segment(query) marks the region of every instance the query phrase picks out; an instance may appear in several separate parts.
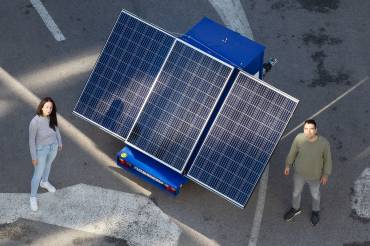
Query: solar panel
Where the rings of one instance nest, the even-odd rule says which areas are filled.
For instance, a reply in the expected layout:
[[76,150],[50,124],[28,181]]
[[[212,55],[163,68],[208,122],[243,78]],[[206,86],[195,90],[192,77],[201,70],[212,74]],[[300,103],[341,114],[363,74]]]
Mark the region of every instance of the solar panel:
[[228,65],[180,40],[177,40],[148,98],[128,138],[127,144],[145,153],[178,172],[182,172],[191,152],[212,112],[217,101],[233,70],[232,66]]
[[88,121],[98,126],[112,135],[121,139],[126,139],[143,104],[173,44],[174,44],[175,38],[156,27],[143,21],[129,13],[122,11],[96,64],[74,109],[74,113]]
[[269,159],[297,105],[298,100],[247,74],[240,71],[226,99],[194,161],[187,175],[188,177],[239,206],[244,207],[253,191],[267,164]]

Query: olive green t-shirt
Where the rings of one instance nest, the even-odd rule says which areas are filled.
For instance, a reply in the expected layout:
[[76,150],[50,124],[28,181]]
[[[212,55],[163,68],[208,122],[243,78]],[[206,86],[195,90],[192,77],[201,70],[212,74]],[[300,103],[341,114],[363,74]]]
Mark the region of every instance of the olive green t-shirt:
[[311,180],[315,180],[319,179],[323,176],[330,176],[332,169],[332,161],[331,156],[330,145],[328,141],[323,137],[319,135],[318,136],[317,140],[313,142],[309,142],[302,132],[295,137],[293,142],[289,153],[286,159],[285,167],[291,167],[294,163],[294,168],[297,173],[306,178]]

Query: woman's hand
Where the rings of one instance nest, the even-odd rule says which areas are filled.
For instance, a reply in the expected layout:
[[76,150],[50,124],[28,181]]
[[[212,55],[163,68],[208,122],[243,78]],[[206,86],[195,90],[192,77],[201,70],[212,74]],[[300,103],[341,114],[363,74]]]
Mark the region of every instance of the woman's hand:
[[32,164],[35,168],[37,164],[37,160],[32,160]]

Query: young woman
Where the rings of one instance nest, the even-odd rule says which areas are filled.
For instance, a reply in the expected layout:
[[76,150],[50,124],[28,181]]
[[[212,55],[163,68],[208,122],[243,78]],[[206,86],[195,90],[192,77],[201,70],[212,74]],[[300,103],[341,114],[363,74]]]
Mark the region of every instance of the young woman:
[[37,198],[36,197],[39,185],[50,192],[55,192],[56,190],[54,186],[48,181],[51,165],[57,154],[57,151],[62,149],[62,141],[58,126],[56,111],[57,111],[55,103],[50,97],[42,99],[37,108],[36,114],[29,124],[29,144],[32,160],[32,164],[34,167],[34,171],[31,183],[31,193],[30,202],[31,210],[36,211],[38,210]]

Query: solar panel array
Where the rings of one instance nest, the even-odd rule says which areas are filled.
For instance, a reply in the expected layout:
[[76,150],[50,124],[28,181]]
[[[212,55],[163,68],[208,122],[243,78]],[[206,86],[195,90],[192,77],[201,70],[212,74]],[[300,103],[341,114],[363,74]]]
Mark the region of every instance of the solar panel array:
[[210,189],[239,206],[244,207],[255,187],[266,166],[271,155],[298,103],[297,100],[281,92],[267,84],[245,73],[239,73],[222,107],[189,171],[187,176],[209,189]]
[[239,206],[244,207],[252,193],[266,165],[298,103],[298,100],[243,72],[239,72],[202,145],[195,150],[201,135],[206,133],[205,128],[233,72],[233,67],[150,24],[143,21],[126,11],[122,11],[74,109],[74,113],[118,138],[125,140],[128,145],[137,149],[179,173],[183,173],[191,156],[196,156],[186,175],[191,179]]
[[175,40],[174,37],[126,12],[121,13],[97,62],[94,69],[87,82],[74,111],[78,115],[92,123],[97,125],[109,133],[121,139],[126,139],[145,100]]
[[178,172],[182,172],[194,146],[196,143],[225,85],[228,80],[233,69],[232,67],[206,54],[179,40],[177,40],[164,66],[159,75],[155,85],[127,141],[128,144],[155,158],[159,161]]

